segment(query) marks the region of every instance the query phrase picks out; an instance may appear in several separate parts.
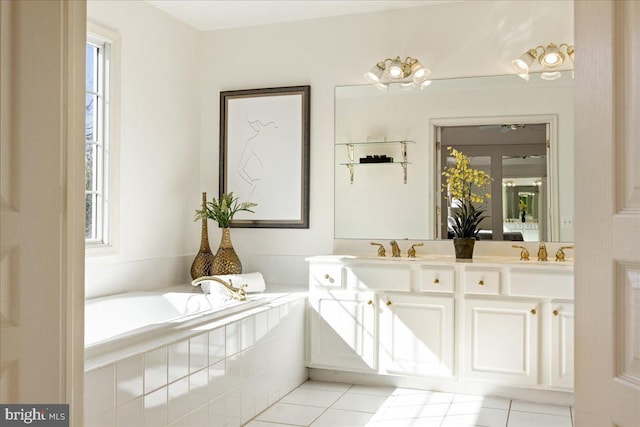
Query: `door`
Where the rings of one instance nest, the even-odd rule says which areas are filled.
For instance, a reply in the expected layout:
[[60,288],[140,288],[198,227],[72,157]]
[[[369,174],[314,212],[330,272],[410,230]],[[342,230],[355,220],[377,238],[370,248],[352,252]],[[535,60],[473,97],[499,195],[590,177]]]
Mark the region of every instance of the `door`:
[[537,303],[491,300],[480,300],[466,299],[465,304],[466,333],[465,340],[465,377],[489,380],[503,383],[507,385],[537,385],[538,357],[538,317],[539,307]]
[[83,127],[84,46],[86,37],[86,15],[84,2],[49,1],[45,2],[1,2],[0,7],[0,146],[1,150],[0,227],[1,251],[0,260],[0,403],[71,403],[71,424],[82,424],[83,332],[83,264],[84,260],[83,217],[84,154]]
[[317,367],[369,372],[376,370],[376,348],[377,344],[376,327],[376,300],[373,292],[329,291],[318,290],[311,292],[309,297],[310,305],[310,367]]
[[576,238],[575,265],[576,425],[582,427],[637,427],[640,423],[640,166],[640,45],[640,1],[576,1],[575,6],[575,45],[580,48],[580,60],[576,61],[576,95],[575,104],[576,124],[575,153],[576,175]]
[[392,374],[436,376],[441,377],[451,377],[454,372],[454,298],[403,294],[397,293],[383,293],[380,302],[380,337],[379,354],[381,369]]
[[573,389],[574,385],[574,358],[575,354],[574,347],[574,308],[573,304],[565,303],[557,303],[552,305],[551,338],[551,385],[555,387]]

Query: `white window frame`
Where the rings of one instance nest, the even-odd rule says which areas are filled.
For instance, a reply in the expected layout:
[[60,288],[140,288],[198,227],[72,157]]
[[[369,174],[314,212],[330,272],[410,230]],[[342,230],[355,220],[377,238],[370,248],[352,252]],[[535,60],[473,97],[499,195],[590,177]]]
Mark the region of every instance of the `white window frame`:
[[[119,50],[120,44],[119,35],[113,31],[91,22],[87,22],[87,44],[95,45],[102,48],[102,56],[99,60],[98,70],[106,77],[101,80],[101,85],[98,89],[98,98],[102,97],[103,102],[96,106],[98,110],[98,123],[99,135],[94,139],[101,144],[101,152],[94,167],[99,167],[97,180],[101,180],[96,190],[102,194],[102,200],[98,209],[97,218],[103,231],[94,239],[85,239],[85,251],[87,255],[118,252],[119,219],[117,215],[119,211],[119,87]],[[85,87],[85,93],[90,94]]]

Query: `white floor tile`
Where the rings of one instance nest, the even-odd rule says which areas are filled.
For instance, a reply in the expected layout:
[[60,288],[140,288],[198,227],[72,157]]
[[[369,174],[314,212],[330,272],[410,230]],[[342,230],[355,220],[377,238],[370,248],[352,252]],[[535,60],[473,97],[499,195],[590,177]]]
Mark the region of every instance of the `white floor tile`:
[[289,424],[297,426],[308,426],[325,411],[325,409],[316,407],[280,403],[276,403],[255,418],[255,420],[276,423]]
[[528,412],[555,415],[567,416],[571,416],[570,410],[568,406],[551,405],[547,404],[541,404],[523,401],[517,401],[513,400],[511,407],[511,411]]
[[363,427],[368,426],[374,416],[373,414],[361,412],[339,410],[335,409],[329,409],[321,415],[318,419],[311,424],[311,427]]
[[291,427],[291,424],[284,424],[267,422],[254,420],[246,424],[244,427]]
[[340,397],[331,407],[333,409],[337,409],[355,411],[373,413],[375,413],[381,410],[389,398],[385,396],[370,395],[347,392]]
[[307,389],[297,388],[280,400],[281,403],[303,405],[328,408],[342,396],[342,392],[312,389]]
[[406,394],[392,396],[388,399],[387,406],[416,406],[421,405],[444,404],[448,405],[451,401],[451,396],[446,394],[423,392],[424,393]]
[[542,427],[540,426],[549,427],[572,427],[571,417],[565,416],[542,414],[527,412],[523,412],[511,411],[509,415],[509,419],[507,427]]
[[410,406],[400,406],[384,408],[379,414],[379,421],[401,420],[418,418],[441,417],[445,415],[450,405],[451,404],[446,403],[444,404],[422,405]]
[[329,382],[315,381],[309,380],[299,386],[299,388],[310,389],[318,389],[332,391],[341,392],[345,392],[351,388],[352,384],[339,383],[335,382]]
[[397,388],[394,387],[374,386],[364,385],[355,385],[349,389],[350,394],[351,393],[368,394],[372,395],[391,396]]
[[499,397],[491,396],[467,395],[461,395],[455,394],[453,402],[454,404],[458,403],[469,402],[481,402],[481,407],[509,410],[511,401],[508,399]]
[[447,415],[444,419],[441,427],[473,427],[477,426],[490,427],[506,427],[509,412],[506,410],[493,409],[480,407],[476,412],[461,414]]
[[379,421],[373,424],[370,424],[371,427],[440,427],[444,417],[431,417],[429,418],[406,419],[404,420],[395,420]]

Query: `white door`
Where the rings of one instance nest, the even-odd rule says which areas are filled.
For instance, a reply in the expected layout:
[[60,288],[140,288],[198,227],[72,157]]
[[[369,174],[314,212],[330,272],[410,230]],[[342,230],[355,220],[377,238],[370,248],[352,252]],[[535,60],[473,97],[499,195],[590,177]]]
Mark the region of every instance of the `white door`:
[[503,383],[507,385],[537,385],[538,357],[538,345],[539,305],[533,302],[525,302],[466,299],[465,304],[466,333],[465,340],[465,377],[489,380]]
[[83,174],[84,168],[83,119],[84,54],[86,15],[84,2],[65,2],[60,0],[43,2],[0,2],[0,137],[1,159],[0,220],[1,224],[0,287],[0,402],[41,404],[56,403],[71,403],[71,424],[82,423],[83,342],[82,338],[84,241],[83,236]]
[[573,389],[574,385],[574,359],[575,355],[574,346],[574,308],[573,304],[565,303],[557,303],[552,305],[551,337],[551,385],[555,387]]
[[449,377],[453,376],[454,332],[454,297],[407,295],[396,293],[385,293],[380,296],[380,336],[379,355],[381,369],[389,373]]
[[640,425],[640,24],[640,1],[575,1],[576,60],[575,139],[576,188],[575,265],[576,425],[580,427],[636,427]]
[[373,292],[323,291],[318,290],[310,292],[310,329],[309,333],[310,345],[310,367],[317,367],[369,372],[376,370],[376,348],[377,344],[376,327],[376,300]]

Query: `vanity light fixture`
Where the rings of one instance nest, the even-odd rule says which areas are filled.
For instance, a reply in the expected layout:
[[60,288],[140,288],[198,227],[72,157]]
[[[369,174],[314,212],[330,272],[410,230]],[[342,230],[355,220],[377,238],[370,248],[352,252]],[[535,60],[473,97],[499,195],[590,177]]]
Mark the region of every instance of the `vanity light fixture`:
[[[419,84],[421,89],[429,85],[431,81],[427,79],[431,72],[428,68],[424,67],[416,58],[407,57],[403,60],[398,56],[394,58],[388,58],[379,62],[368,72],[364,74],[366,80],[380,90],[387,90],[390,83],[401,83],[403,89],[412,88]],[[404,80],[410,77],[410,81]]]
[[512,61],[512,66],[519,76],[528,81],[530,69],[536,58],[543,71],[541,78],[545,80],[554,80],[560,77],[561,73],[558,70],[564,63],[567,57],[573,62],[574,58],[574,46],[563,42],[558,48],[554,43],[550,43],[545,47],[541,45],[527,51],[518,58]]

